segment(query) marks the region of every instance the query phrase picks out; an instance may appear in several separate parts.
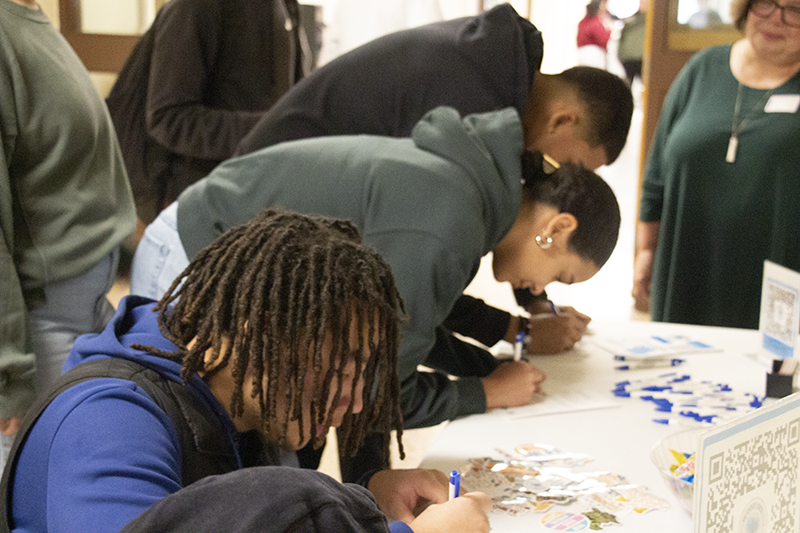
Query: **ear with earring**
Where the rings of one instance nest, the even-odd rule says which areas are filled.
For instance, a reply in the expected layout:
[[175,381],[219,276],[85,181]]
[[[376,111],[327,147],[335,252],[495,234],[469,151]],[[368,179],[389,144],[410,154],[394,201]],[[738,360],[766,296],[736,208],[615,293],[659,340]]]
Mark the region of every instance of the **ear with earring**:
[[549,236],[538,235],[534,238],[536,243],[540,248],[545,250],[550,248],[553,243],[553,239]]

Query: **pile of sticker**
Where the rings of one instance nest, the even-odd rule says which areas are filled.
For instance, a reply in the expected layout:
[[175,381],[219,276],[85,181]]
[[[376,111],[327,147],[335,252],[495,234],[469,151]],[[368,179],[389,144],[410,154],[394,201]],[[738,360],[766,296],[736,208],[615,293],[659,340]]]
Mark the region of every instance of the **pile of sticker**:
[[709,426],[724,423],[759,408],[765,399],[752,394],[734,392],[728,385],[709,381],[693,382],[689,375],[679,375],[675,373],[669,373],[649,379],[619,381],[612,392],[616,397],[627,398],[636,397],[653,403],[656,411],[664,414],[652,420],[657,423],[682,426],[701,425]]
[[676,462],[672,465],[670,465],[670,470],[674,476],[689,483],[693,483],[695,470],[695,459],[696,457],[694,453],[684,453],[673,450],[669,450]]
[[501,458],[472,458],[462,471],[461,484],[467,491],[482,491],[491,497],[494,510],[513,515],[530,512],[542,513],[542,524],[547,528],[563,531],[599,530],[618,523],[623,516],[633,513],[641,514],[656,509],[670,509],[669,502],[653,494],[645,487],[629,484],[624,477],[608,472],[573,472],[571,468],[584,465],[593,459],[587,454],[563,452],[549,445],[536,443],[517,446],[512,453],[496,449]]

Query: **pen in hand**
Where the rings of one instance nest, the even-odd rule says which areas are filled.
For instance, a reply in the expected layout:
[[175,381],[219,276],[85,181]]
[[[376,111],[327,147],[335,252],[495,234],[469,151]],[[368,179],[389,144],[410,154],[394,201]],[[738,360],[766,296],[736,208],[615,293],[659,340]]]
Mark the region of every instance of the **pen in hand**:
[[519,361],[521,360],[524,343],[525,337],[525,331],[520,331],[516,336],[514,348],[514,358],[513,356],[514,361]]
[[554,315],[558,315],[559,314],[557,308],[552,300],[548,300],[548,302]]
[[449,500],[453,500],[455,498],[459,496],[460,488],[460,473],[456,470],[452,470],[450,475],[449,486]]

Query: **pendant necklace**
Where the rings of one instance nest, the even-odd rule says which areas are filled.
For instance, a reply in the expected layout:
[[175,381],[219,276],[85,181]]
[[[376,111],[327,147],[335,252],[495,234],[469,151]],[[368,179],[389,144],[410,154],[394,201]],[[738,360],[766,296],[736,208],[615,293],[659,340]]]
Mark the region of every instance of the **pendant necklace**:
[[739,81],[732,125],[731,135],[728,146],[726,157],[726,162],[731,163],[735,163],[738,145],[738,135],[745,125],[752,117],[755,112],[764,105],[776,88],[769,89],[762,97],[757,104],[753,106],[745,117],[739,122],[739,117],[741,104],[742,88],[741,82]]

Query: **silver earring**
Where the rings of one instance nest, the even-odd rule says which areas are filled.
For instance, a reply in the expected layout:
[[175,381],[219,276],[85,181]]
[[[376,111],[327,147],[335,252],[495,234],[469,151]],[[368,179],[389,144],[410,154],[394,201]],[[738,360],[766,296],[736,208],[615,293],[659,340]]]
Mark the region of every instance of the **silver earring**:
[[543,237],[540,235],[536,235],[535,240],[536,244],[542,249],[548,249],[552,246],[553,240],[550,236]]

